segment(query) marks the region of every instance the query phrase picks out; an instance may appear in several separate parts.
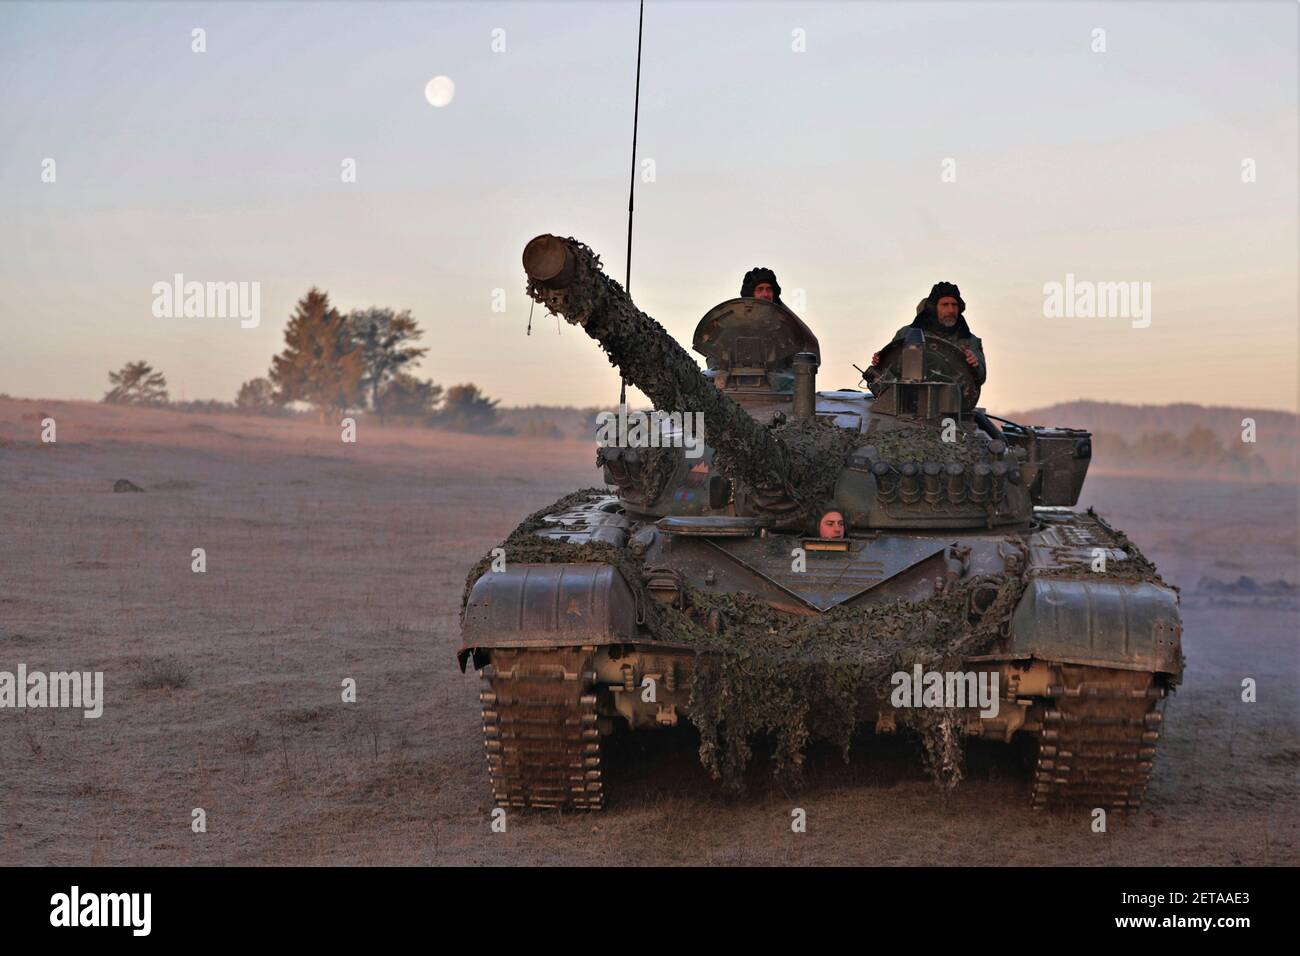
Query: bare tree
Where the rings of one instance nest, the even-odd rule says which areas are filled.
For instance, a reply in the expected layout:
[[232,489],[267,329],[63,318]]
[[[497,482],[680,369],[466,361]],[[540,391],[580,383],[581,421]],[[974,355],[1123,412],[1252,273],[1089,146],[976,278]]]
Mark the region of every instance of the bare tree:
[[108,373],[109,380],[114,387],[104,395],[102,401],[108,403],[142,405],[167,405],[169,400],[165,377],[161,372],[157,372],[146,362],[142,360],[135,362],[128,362],[118,371]]

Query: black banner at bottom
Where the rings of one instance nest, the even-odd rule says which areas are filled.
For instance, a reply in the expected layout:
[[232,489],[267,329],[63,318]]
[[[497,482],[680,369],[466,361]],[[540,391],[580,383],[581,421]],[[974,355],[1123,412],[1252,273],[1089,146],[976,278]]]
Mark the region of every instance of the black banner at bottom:
[[78,942],[156,940],[212,943],[284,939],[298,943],[364,941],[473,924],[497,937],[562,940],[567,932],[592,940],[635,930],[659,937],[680,917],[693,925],[693,936],[708,936],[711,928],[731,945],[750,934],[761,938],[788,925],[803,932],[818,924],[859,934],[921,933],[929,940],[964,939],[983,925],[1004,941],[1197,932],[1219,940],[1256,929],[1283,930],[1291,871],[1280,869],[1203,868],[1091,869],[1050,868],[668,869],[611,867],[574,869],[219,868],[41,868],[0,870],[0,907],[7,940],[76,935]]

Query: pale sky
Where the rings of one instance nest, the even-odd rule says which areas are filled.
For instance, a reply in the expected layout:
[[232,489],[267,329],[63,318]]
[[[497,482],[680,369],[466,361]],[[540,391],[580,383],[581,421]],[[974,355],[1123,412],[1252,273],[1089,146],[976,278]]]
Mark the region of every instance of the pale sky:
[[[701,314],[738,291],[743,272],[757,264],[775,268],[786,295],[805,290],[803,317],[822,341],[821,387],[847,386],[938,279],[959,283],[991,369],[982,404],[1003,412],[1078,398],[1157,403],[1180,401],[1297,409],[1297,3],[723,3],[650,1],[646,7],[638,158],[654,160],[654,182],[638,182],[632,295],[686,346]],[[343,309],[377,305],[410,310],[427,331],[423,375],[447,385],[470,380],[507,404],[613,405],[619,380],[594,342],[537,309],[529,338],[520,251],[541,231],[578,236],[623,280],[636,36],[635,2],[578,3],[0,4],[0,391],[22,397],[100,398],[110,369],[142,357],[166,373],[173,397],[233,399],[240,382],[265,374],[295,300],[317,284]],[[261,326],[243,330],[237,318],[155,318],[152,287],[178,273],[197,281],[261,283]],[[1075,280],[1151,282],[1151,325],[1136,329],[1128,318],[1045,318],[1043,285]],[[424,84],[441,73],[455,81],[455,99],[440,109],[424,100]],[[193,29],[206,30],[206,53],[191,51]],[[343,160],[356,160],[356,182],[342,182]],[[42,182],[43,160],[55,159],[56,181]],[[496,288],[506,290],[506,312],[491,311]],[[492,51],[495,28],[505,30],[505,52]],[[1254,160],[1255,182],[1242,182],[1244,160]],[[1105,52],[1093,52],[1095,29],[1105,30]],[[945,159],[954,161],[955,182],[941,179]]]

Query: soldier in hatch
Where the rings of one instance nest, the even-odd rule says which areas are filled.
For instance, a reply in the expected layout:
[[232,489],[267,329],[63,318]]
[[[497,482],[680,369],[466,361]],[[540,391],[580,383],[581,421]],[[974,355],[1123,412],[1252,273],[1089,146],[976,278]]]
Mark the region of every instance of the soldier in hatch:
[[[771,301],[784,307],[780,297],[780,286],[773,271],[764,267],[755,267],[745,274],[740,293],[740,297],[751,297]],[[716,370],[711,357],[708,364],[712,380],[717,387],[721,389],[726,387],[729,373],[725,370]],[[780,390],[787,391],[793,388],[793,376],[791,375],[788,382],[780,386]]]
[[830,507],[822,512],[818,521],[818,530],[817,537],[824,539],[844,539],[846,530],[844,512],[837,507]]
[[[964,317],[965,304],[956,285],[941,281],[934,285],[929,296],[918,304],[916,317],[913,322],[899,330],[894,337],[895,341],[904,338],[910,328],[919,328],[927,335],[939,335],[951,341],[961,349],[968,364],[973,368],[977,384],[983,384],[986,379],[986,367],[981,340],[971,332]],[[872,356],[872,365],[878,367],[880,362],[880,352]]]
[[783,305],[780,298],[780,286],[773,271],[764,267],[756,267],[745,274],[742,284],[740,296],[764,299]]

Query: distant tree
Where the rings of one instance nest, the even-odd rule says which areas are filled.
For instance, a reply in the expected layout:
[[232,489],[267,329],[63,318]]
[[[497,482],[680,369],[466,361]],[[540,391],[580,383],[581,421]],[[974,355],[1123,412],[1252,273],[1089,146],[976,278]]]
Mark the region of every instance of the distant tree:
[[426,419],[435,412],[442,399],[443,388],[429,380],[422,380],[404,372],[397,372],[380,390],[377,397],[377,407],[382,407],[388,414]]
[[523,426],[521,432],[524,436],[555,439],[562,438],[563,434],[558,426],[552,421],[548,419],[538,419],[534,418],[527,421]]
[[142,405],[166,405],[169,400],[165,377],[161,372],[155,372],[149,364],[143,361],[129,362],[116,372],[109,372],[108,376],[113,387],[101,400],[107,403]]
[[423,332],[407,310],[396,314],[392,309],[371,307],[363,310],[353,310],[348,316],[352,337],[361,348],[364,366],[362,385],[369,393],[372,407],[383,423],[385,411],[383,400],[383,387],[408,364],[421,358],[429,350],[408,344],[422,337]]
[[1153,463],[1165,465],[1179,462],[1183,456],[1183,446],[1178,437],[1170,431],[1161,431],[1152,433],[1145,433],[1133,444],[1134,456],[1144,463]]
[[282,409],[281,403],[277,401],[275,389],[269,379],[263,377],[250,380],[242,384],[235,401],[236,407],[241,410],[258,414],[272,414]]
[[433,423],[448,428],[461,431],[477,432],[489,430],[496,423],[499,400],[488,399],[474,384],[461,384],[453,386],[447,390],[442,408],[433,418]]
[[282,353],[273,358],[269,378],[277,390],[278,402],[303,401],[318,407],[321,421],[360,404],[363,396],[361,383],[365,368],[362,348],[353,340],[348,319],[331,307],[326,293],[313,287],[299,302],[285,330],[286,347]]
[[1225,456],[1225,450],[1218,438],[1212,430],[1202,425],[1196,425],[1183,437],[1182,442],[1186,454],[1195,461],[1208,463],[1217,465]]

